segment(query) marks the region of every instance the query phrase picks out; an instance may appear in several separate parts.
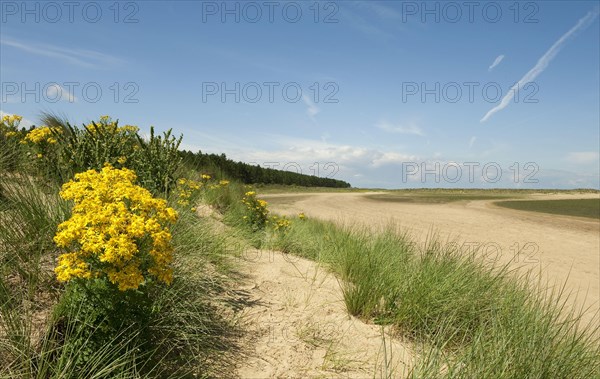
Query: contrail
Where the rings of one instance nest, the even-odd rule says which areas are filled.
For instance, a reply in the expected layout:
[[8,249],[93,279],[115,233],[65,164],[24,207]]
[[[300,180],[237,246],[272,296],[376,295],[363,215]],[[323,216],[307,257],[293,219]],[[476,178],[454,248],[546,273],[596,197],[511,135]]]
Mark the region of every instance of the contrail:
[[489,65],[488,71],[490,71],[492,70],[503,60],[505,56],[503,55],[499,55],[494,61],[490,67]]
[[570,38],[578,31],[587,27],[595,20],[599,13],[598,7],[589,12],[582,18],[578,21],[576,25],[572,28],[559,39],[552,46],[538,61],[536,65],[519,80],[508,92],[502,99],[499,104],[487,112],[480,122],[485,122],[495,113],[505,108],[514,97],[514,91],[517,91],[524,84],[531,82],[548,67],[551,60],[555,57],[566,42]]

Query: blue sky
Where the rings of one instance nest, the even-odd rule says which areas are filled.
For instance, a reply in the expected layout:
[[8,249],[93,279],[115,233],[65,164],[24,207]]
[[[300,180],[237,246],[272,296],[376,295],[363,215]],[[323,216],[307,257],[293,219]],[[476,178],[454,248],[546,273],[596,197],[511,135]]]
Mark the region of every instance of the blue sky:
[[147,131],[150,125],[184,134],[185,149],[226,154],[234,159],[346,180],[358,187],[400,188],[409,187],[434,187],[599,188],[600,114],[600,32],[597,1],[475,2],[470,9],[461,2],[384,1],[380,2],[226,2],[198,1],[74,2],[71,9],[62,2],[19,2],[0,1],[0,110],[20,114],[34,124],[43,110],[59,113],[80,124],[107,114]]

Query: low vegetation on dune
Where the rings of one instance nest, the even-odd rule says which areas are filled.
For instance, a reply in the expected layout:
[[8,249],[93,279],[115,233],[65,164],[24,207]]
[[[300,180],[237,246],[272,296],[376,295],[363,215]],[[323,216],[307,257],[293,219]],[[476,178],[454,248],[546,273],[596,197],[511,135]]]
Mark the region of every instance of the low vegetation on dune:
[[527,275],[518,276],[507,267],[477,258],[477,252],[463,252],[455,245],[432,240],[423,245],[415,245],[410,238],[391,226],[384,232],[375,235],[363,228],[341,228],[329,222],[309,219],[294,223],[286,233],[270,240],[274,248],[322,262],[340,277],[346,305],[349,313],[369,322],[393,326],[398,336],[411,341],[418,347],[413,368],[409,372],[395,373],[400,377],[429,378],[541,378],[548,377],[579,378],[598,377],[600,368],[600,351],[597,320],[584,326],[580,321],[582,311],[568,310],[566,294],[560,288],[550,290]]
[[0,378],[70,378],[221,377],[234,366],[238,331],[231,320],[223,316],[223,308],[231,307],[225,300],[231,269],[226,257],[232,253],[224,236],[217,232],[208,220],[197,217],[193,209],[195,203],[204,198],[218,204],[236,196],[237,185],[190,169],[181,163],[178,148],[180,141],[168,132],[158,136],[152,131],[148,139],[141,138],[135,126],[122,126],[106,116],[79,129],[53,116],[46,117],[44,126],[24,130],[18,128],[19,117],[5,116],[0,129],[0,289]]
[[323,264],[339,278],[348,313],[370,323],[392,326],[397,337],[410,341],[415,347],[414,361],[406,372],[384,372],[381,376],[421,378],[599,378],[600,350],[598,323],[581,324],[581,311],[570,310],[561,289],[549,289],[531,279],[435,240],[420,246],[392,226],[377,235],[360,228],[344,228],[299,214],[291,218],[273,214],[249,181],[343,187],[345,183],[251,169],[247,166],[179,151],[180,140],[169,132],[142,138],[135,126],[121,125],[107,116],[80,128],[52,115],[44,117],[44,125],[27,130],[19,129],[19,117],[5,116],[0,125],[0,378],[75,378],[220,377],[235,376],[235,366],[244,355],[239,336],[244,332],[234,317],[241,306],[229,292],[238,277],[235,258],[246,245],[297,255]]
[[442,204],[450,202],[459,201],[488,200],[499,200],[509,198],[514,199],[516,194],[507,194],[492,192],[487,193],[480,191],[466,190],[459,192],[433,192],[425,191],[401,193],[394,191],[386,193],[374,194],[365,196],[370,200],[386,202],[416,203],[433,204]]
[[562,215],[600,219],[600,197],[595,199],[570,199],[548,200],[514,201],[502,201],[496,202],[496,205],[507,208],[519,210],[545,213]]

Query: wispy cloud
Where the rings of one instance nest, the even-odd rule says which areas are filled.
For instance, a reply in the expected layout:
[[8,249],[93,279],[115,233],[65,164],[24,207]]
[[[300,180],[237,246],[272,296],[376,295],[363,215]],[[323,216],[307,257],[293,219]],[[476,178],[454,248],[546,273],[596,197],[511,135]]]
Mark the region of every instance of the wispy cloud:
[[374,157],[372,161],[372,167],[380,167],[385,165],[394,164],[400,164],[404,162],[413,162],[417,160],[417,157],[413,155],[403,153],[391,152],[383,152],[378,154],[378,156]]
[[37,43],[21,41],[12,38],[4,37],[0,39],[0,44],[9,47],[15,48],[28,53],[58,59],[70,64],[88,68],[102,68],[117,65],[123,63],[122,59],[96,51],[84,49],[79,49],[67,48],[60,46],[43,43]]
[[347,7],[342,7],[339,12],[340,18],[343,22],[344,25],[347,25],[365,34],[375,38],[380,39],[389,40],[395,36],[381,28],[379,23],[371,22],[354,11],[352,11]]
[[304,95],[303,94],[302,99],[307,108],[306,112],[311,119],[314,120],[314,116],[316,116],[320,111],[320,110],[316,105],[308,96]]
[[405,134],[409,134],[421,136],[426,136],[421,127],[414,122],[410,122],[405,124],[393,124],[385,120],[384,120],[375,125],[376,127],[387,132],[394,133]]
[[351,3],[362,9],[366,9],[382,19],[391,20],[398,20],[402,19],[402,14],[396,10],[390,7],[374,1],[359,1]]
[[566,155],[566,159],[567,161],[578,164],[598,163],[600,159],[600,156],[598,152],[572,152]]
[[469,145],[468,143],[469,148],[472,148],[477,139],[477,137],[476,136],[472,136],[469,141]]
[[[298,138],[271,134],[264,137],[275,144],[273,148],[265,149],[249,148],[246,143],[241,143],[235,147],[229,145],[228,156],[236,160],[261,164],[267,162],[276,162],[280,164],[280,168],[287,163],[297,163],[303,167],[310,167],[315,161],[323,164],[331,162],[341,167],[351,168],[359,168],[380,167],[387,164],[399,163],[405,161],[414,161],[419,158],[406,152],[383,150],[370,147],[345,144],[338,144],[316,139],[304,138]],[[219,151],[225,151],[224,147],[212,147]]]
[[[361,145],[332,143],[321,139],[301,138],[269,134],[264,139],[273,142],[272,148],[248,147],[247,142],[241,140],[234,142],[229,138],[221,140],[222,146],[215,139],[206,145],[214,144],[211,149],[216,153],[226,152],[229,158],[249,163],[310,174],[315,174],[318,166],[320,176],[348,180],[354,185],[387,188],[420,187],[446,187],[450,184],[455,187],[489,188],[492,184],[486,181],[481,166],[475,167],[473,174],[474,182],[469,180],[470,175],[463,175],[459,182],[451,183],[444,181],[440,183],[433,182],[433,175],[428,173],[427,180],[423,182],[423,172],[435,172],[437,166],[460,166],[464,174],[468,168],[463,163],[442,158],[442,154],[436,153],[428,157],[424,157],[404,151],[382,149]],[[565,171],[541,170],[535,176],[541,181],[532,187],[545,188],[598,188],[598,174],[579,174]],[[502,181],[493,183],[494,187],[509,188],[520,187],[524,177],[520,177],[515,184],[513,172],[502,170]],[[400,174],[403,163],[417,164],[420,172],[408,176],[404,182]],[[184,146],[184,149],[208,151],[204,147]],[[594,156],[586,154],[573,156],[590,160]]]
[[58,84],[54,83],[46,87],[46,99],[49,99],[53,102],[64,101],[71,103],[77,102],[77,98],[69,91]]
[[572,37],[579,31],[589,26],[597,17],[599,13],[598,8],[593,9],[595,10],[589,12],[582,18],[578,21],[576,25],[567,32],[559,39],[551,47],[538,61],[535,66],[526,73],[508,92],[502,99],[499,104],[486,113],[480,122],[485,122],[495,113],[502,110],[507,107],[514,96],[515,91],[518,91],[525,84],[531,82],[548,67],[549,64],[562,48],[568,40]]
[[493,63],[489,66],[488,71],[492,71],[497,65],[499,65],[504,58],[506,56],[502,55],[498,55],[500,56],[497,56]]

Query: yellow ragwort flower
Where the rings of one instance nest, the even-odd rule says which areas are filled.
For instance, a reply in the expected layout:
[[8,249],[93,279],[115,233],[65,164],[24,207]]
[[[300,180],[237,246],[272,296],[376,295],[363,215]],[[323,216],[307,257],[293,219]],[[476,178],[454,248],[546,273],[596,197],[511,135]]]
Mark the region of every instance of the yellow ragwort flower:
[[55,244],[66,252],[60,256],[55,272],[59,281],[65,282],[77,278],[105,277],[122,291],[138,288],[149,275],[169,285],[173,275],[171,266],[173,249],[168,225],[176,221],[178,212],[168,207],[165,200],[153,198],[149,191],[135,184],[136,176],[133,171],[126,169],[116,169],[107,164],[100,172],[90,170],[76,175],[74,179],[63,186],[61,193],[62,198],[75,201],[71,218],[58,226],[58,230],[54,238]]
[[52,128],[45,126],[35,128],[28,133],[25,137],[25,141],[28,141],[34,144],[40,144],[45,142],[51,144],[57,143],[55,136],[54,138],[54,133],[60,133],[63,131],[59,128]]

